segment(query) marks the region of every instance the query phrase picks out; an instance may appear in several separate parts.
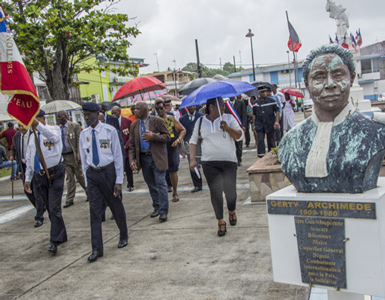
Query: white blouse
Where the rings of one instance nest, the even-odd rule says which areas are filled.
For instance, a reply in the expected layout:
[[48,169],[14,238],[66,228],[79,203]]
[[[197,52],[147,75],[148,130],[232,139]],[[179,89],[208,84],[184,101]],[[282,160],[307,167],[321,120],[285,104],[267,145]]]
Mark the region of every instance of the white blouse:
[[[211,122],[206,116],[202,116],[201,135],[203,139],[202,144],[202,161],[226,161],[237,162],[235,143],[234,140],[229,133],[220,128],[221,117],[220,117]],[[241,141],[244,137],[244,133],[235,118],[230,114],[223,114],[222,117],[230,127],[237,130],[241,130],[242,134],[236,141]],[[192,136],[190,140],[190,144],[197,144],[198,140],[198,130],[200,121],[199,118],[195,124]]]

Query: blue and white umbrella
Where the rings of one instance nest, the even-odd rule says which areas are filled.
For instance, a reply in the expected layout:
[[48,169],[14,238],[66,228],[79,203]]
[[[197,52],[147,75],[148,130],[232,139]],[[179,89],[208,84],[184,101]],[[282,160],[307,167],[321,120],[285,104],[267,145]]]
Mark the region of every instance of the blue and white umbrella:
[[219,97],[225,98],[237,96],[247,91],[255,89],[255,86],[243,81],[235,81],[227,80],[225,81],[218,81],[209,83],[200,87],[183,99],[180,109],[191,106],[195,105],[199,105],[205,103],[209,99]]

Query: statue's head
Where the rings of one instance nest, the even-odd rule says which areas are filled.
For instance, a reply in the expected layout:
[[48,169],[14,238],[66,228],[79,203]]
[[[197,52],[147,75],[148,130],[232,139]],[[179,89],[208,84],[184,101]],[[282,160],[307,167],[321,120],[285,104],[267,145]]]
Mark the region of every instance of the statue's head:
[[307,57],[303,65],[303,71],[306,88],[307,88],[314,103],[314,108],[317,114],[332,113],[335,117],[348,104],[350,91],[352,85],[355,77],[355,68],[352,55],[349,50],[337,45],[331,44],[324,45],[311,51]]

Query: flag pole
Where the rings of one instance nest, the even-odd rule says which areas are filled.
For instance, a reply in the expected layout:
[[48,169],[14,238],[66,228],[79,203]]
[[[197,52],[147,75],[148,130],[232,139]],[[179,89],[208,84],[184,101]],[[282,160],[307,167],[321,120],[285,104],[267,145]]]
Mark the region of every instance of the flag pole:
[[42,151],[38,139],[35,128],[33,127],[32,127],[35,139],[36,150],[38,151],[41,158],[41,163],[43,166],[44,170],[46,173],[48,179],[50,179],[50,175],[47,168],[46,163],[42,154]]
[[14,197],[14,185],[13,170],[13,161],[14,161],[12,158],[11,163],[11,179],[12,193],[11,192],[12,196],[12,200]]

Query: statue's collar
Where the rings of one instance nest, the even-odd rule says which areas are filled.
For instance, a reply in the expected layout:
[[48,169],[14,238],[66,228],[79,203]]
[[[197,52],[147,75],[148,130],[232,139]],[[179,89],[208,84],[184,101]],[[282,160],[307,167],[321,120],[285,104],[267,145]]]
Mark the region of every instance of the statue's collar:
[[[348,103],[336,118],[334,119],[333,126],[335,126],[341,123],[347,119],[356,109],[349,101]],[[316,115],[315,111],[313,109],[313,112],[311,116],[312,120],[318,125],[320,123],[321,123]]]

